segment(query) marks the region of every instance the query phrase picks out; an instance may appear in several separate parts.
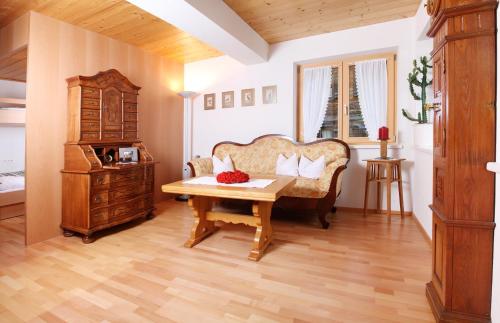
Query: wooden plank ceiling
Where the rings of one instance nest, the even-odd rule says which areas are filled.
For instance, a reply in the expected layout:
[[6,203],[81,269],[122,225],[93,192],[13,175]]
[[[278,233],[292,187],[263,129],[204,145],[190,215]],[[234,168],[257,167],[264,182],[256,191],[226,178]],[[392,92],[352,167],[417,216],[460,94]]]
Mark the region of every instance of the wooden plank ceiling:
[[[35,11],[130,44],[151,52],[185,63],[222,55],[223,54],[162,20],[123,0],[0,0],[0,28],[6,25],[29,10]],[[274,43],[329,32],[413,16],[418,8],[419,0],[258,0],[224,0],[235,12],[269,43]]]
[[0,29],[26,12],[30,10],[64,21],[138,47],[150,52],[185,63],[222,55],[221,53],[162,20],[123,0],[0,0]]
[[421,0],[292,0],[223,0],[229,6],[264,39],[270,44],[304,37],[341,30],[414,16]]
[[0,58],[0,79],[11,80],[15,81],[26,82],[27,66],[27,48],[28,47],[24,46],[20,48],[6,54]]

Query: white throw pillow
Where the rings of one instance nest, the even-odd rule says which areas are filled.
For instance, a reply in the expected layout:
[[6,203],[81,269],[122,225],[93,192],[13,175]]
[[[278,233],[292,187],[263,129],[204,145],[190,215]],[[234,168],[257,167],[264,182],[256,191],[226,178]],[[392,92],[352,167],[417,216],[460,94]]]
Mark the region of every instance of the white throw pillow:
[[301,155],[298,171],[300,176],[303,177],[313,179],[318,179],[324,171],[325,167],[325,159],[324,155],[320,157],[314,161],[309,160],[308,158],[303,155]]
[[212,156],[213,168],[213,174],[216,175],[221,174],[219,173],[230,171],[234,171],[233,163],[229,155],[226,155],[222,162],[218,157],[214,156]]
[[276,175],[297,176],[298,176],[298,159],[296,154],[294,154],[287,159],[284,155],[280,154],[279,155],[276,164]]

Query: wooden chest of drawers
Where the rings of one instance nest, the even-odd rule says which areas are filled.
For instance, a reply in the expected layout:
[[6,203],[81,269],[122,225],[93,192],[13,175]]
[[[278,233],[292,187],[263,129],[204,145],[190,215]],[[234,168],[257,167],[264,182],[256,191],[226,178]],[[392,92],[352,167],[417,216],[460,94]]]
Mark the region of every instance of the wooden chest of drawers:
[[83,241],[87,243],[93,241],[92,234],[97,231],[129,221],[136,218],[150,215],[154,208],[154,163],[139,164],[119,170],[105,170],[86,173],[76,173],[63,171],[63,217],[62,226],[68,236],[75,232],[83,234]]
[[[72,236],[75,232],[82,234],[85,244],[93,241],[92,233],[144,216],[150,216],[154,208],[154,163],[152,157],[137,136],[138,126],[138,114],[137,99],[139,87],[134,85],[116,70],[110,70],[91,77],[78,76],[68,79],[69,94],[68,99],[69,110],[68,141],[65,146],[65,165],[62,175],[63,186],[62,227],[66,236]],[[119,148],[137,147],[139,160],[137,164],[117,164]]]

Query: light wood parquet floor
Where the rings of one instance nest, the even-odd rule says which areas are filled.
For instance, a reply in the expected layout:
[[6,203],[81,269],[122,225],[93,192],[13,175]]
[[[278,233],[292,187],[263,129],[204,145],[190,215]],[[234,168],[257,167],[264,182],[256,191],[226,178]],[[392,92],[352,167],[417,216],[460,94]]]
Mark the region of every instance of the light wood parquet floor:
[[78,237],[65,238],[61,236],[26,248],[23,244],[22,217],[0,222],[0,322],[159,322],[240,322],[244,321],[259,322],[434,322],[425,297],[425,283],[430,279],[431,257],[430,247],[411,217],[402,222],[395,216],[390,225],[384,215],[370,215],[364,219],[362,215],[339,212],[332,216],[332,225],[326,231],[305,218],[273,219],[274,241],[259,263],[247,260],[254,229],[240,225],[225,224],[219,231],[192,249],[183,248],[193,221],[186,203],[169,201],[158,204],[157,217],[150,221],[128,225],[126,229],[117,230],[88,245],[83,245]]

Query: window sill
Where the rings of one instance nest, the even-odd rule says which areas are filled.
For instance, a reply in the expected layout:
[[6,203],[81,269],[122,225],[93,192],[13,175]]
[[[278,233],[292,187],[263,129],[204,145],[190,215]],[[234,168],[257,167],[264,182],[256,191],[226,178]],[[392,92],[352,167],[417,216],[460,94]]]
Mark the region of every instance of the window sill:
[[[380,145],[378,144],[349,144],[349,148],[352,149],[380,149]],[[405,147],[401,144],[388,144],[388,149],[402,149]]]

